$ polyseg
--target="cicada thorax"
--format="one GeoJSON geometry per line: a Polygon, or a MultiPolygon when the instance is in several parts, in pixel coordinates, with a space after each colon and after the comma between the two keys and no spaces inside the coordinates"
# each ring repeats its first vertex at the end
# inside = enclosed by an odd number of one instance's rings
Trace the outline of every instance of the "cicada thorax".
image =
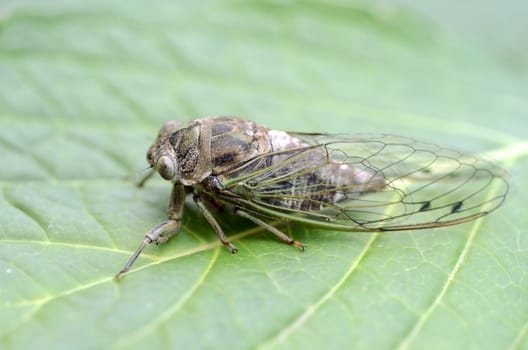
{"type": "MultiPolygon", "coordinates": [[[[219,117],[212,119],[205,119],[202,125],[202,130],[209,129],[210,137],[210,148],[212,171],[212,175],[218,175],[237,168],[246,163],[264,154],[268,154],[272,151],[268,129],[258,125],[252,121],[226,117],[219,117]]],[[[248,172],[266,166],[265,162],[255,162],[251,167],[247,167],[244,171],[248,172]]]]}
{"type": "MultiPolygon", "coordinates": [[[[211,175],[217,175],[238,167],[256,157],[270,152],[271,148],[267,129],[253,122],[227,117],[197,119],[177,127],[171,124],[164,127],[158,136],[158,140],[151,148],[147,157],[153,166],[158,158],[165,156],[173,160],[175,167],[175,175],[172,180],[181,183],[186,186],[194,186],[205,180],[211,175]]],[[[256,164],[255,166],[264,166],[264,164],[256,164]]]]}

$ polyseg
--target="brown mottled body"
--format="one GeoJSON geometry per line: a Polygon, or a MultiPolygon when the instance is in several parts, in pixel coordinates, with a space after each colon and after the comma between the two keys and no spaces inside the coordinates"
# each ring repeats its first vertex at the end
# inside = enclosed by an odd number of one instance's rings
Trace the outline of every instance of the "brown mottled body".
{"type": "MultiPolygon", "coordinates": [[[[325,149],[317,146],[307,150],[305,148],[310,145],[299,138],[282,131],[272,130],[258,125],[252,121],[228,117],[218,117],[194,120],[181,126],[172,121],[167,123],[160,133],[157,140],[148,152],[147,158],[151,165],[156,168],[155,160],[165,155],[174,159],[181,169],[176,175],[177,180],[186,186],[192,186],[198,191],[215,191],[223,187],[223,182],[262,170],[296,156],[299,158],[261,177],[252,178],[248,183],[241,181],[229,189],[234,193],[253,199],[256,194],[246,191],[251,185],[272,175],[276,178],[285,177],[304,168],[312,169],[317,163],[325,166],[284,181],[275,182],[267,189],[261,187],[261,192],[273,191],[273,198],[263,197],[263,201],[293,209],[312,210],[321,210],[321,203],[334,203],[343,199],[350,199],[347,193],[330,191],[331,186],[339,187],[344,184],[353,185],[369,180],[369,186],[364,192],[383,187],[383,181],[373,182],[371,178],[349,166],[339,162],[326,164],[328,155],[325,149]],[[299,201],[284,196],[300,195],[310,192],[309,196],[299,201]],[[314,186],[324,183],[325,191],[314,191],[314,186]],[[280,152],[300,149],[299,154],[280,152]]],[[[355,195],[359,194],[354,190],[355,195]]]]}
{"type": "Polygon", "coordinates": [[[168,122],[161,130],[156,141],[147,152],[147,160],[153,168],[157,167],[158,160],[163,157],[174,166],[175,172],[171,177],[172,182],[180,182],[186,186],[193,186],[205,180],[208,176],[220,174],[236,167],[254,158],[259,155],[270,151],[270,141],[267,133],[268,129],[257,125],[253,122],[224,117],[197,119],[182,125],[174,121],[168,122]]]}
{"type": "MultiPolygon", "coordinates": [[[[220,117],[213,119],[207,119],[203,120],[202,128],[211,128],[211,134],[210,144],[211,152],[212,175],[219,175],[237,167],[262,154],[268,153],[272,151],[271,141],[268,133],[268,129],[258,125],[252,121],[235,119],[227,117],[220,117]]],[[[262,167],[266,165],[258,163],[254,167],[262,167]]]]}

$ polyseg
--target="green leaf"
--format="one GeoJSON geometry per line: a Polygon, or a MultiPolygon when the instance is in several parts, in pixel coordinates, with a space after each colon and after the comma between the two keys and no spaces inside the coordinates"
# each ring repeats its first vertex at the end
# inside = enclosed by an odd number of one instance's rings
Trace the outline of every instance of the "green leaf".
{"type": "Polygon", "coordinates": [[[55,2],[28,1],[0,4],[0,348],[92,349],[99,348],[308,348],[405,349],[528,348],[528,236],[526,214],[528,79],[525,67],[506,65],[499,51],[475,48],[471,40],[448,33],[405,7],[361,3],[346,5],[319,2],[214,1],[176,5],[172,2],[55,2]],[[186,203],[182,232],[163,246],[148,247],[129,274],[118,283],[112,280],[148,231],[164,219],[171,185],[157,178],[139,190],[131,184],[146,166],[144,155],[164,120],[183,120],[219,114],[239,115],[277,129],[338,132],[377,131],[396,133],[498,158],[510,173],[511,192],[501,209],[478,221],[443,229],[373,234],[328,231],[292,224],[279,226],[308,247],[304,253],[278,242],[273,236],[226,211],[218,218],[240,253],[231,256],[191,202],[186,203]]]}

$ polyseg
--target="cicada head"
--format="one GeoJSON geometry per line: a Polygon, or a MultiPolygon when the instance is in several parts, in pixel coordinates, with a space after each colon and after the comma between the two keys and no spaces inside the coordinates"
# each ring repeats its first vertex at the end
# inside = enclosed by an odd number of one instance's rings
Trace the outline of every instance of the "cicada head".
{"type": "Polygon", "coordinates": [[[176,121],[168,121],[161,129],[156,140],[147,153],[147,160],[152,167],[165,179],[177,183],[182,183],[185,185],[192,185],[202,180],[210,173],[210,169],[204,168],[204,152],[202,152],[202,146],[200,137],[201,123],[195,121],[190,123],[182,124],[176,121]]]}

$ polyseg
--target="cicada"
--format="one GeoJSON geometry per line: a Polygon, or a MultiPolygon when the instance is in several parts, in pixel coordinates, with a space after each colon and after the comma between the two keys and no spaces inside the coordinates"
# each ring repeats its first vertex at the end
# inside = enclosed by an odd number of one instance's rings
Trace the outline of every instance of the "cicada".
{"type": "Polygon", "coordinates": [[[185,123],[170,120],[161,129],[146,156],[152,170],[141,182],[141,186],[155,171],[173,184],[168,209],[168,219],[147,232],[139,247],[116,277],[126,273],[147,245],[164,243],[180,230],[186,194],[192,194],[195,203],[217,234],[222,244],[235,254],[238,249],[229,241],[212,213],[211,208],[228,205],[239,215],[264,228],[286,243],[304,249],[304,245],[268,223],[271,218],[319,226],[334,230],[357,231],[389,231],[434,228],[463,223],[486,215],[501,205],[509,189],[501,168],[480,158],[404,137],[385,134],[337,134],[290,132],[269,129],[250,121],[227,116],[191,120],[185,123]]]}

